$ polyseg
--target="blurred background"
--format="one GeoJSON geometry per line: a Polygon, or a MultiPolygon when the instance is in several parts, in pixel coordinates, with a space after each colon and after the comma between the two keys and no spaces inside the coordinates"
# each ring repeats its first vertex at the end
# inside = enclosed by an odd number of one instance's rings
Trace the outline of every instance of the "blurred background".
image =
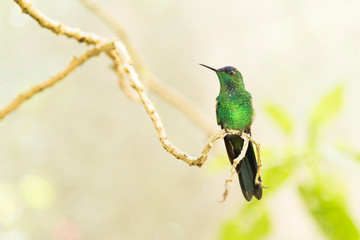
{"type": "MultiPolygon", "coordinates": [[[[162,81],[187,97],[216,124],[215,101],[219,88],[216,74],[197,65],[203,63],[216,68],[231,65],[236,67],[242,72],[247,90],[252,93],[256,115],[252,128],[254,138],[261,143],[263,158],[263,180],[266,187],[262,201],[245,202],[237,181],[231,184],[230,195],[225,203],[219,204],[230,169],[223,142],[218,140],[203,168],[190,167],[164,151],[151,122],[142,105],[128,99],[118,87],[117,77],[111,69],[111,61],[104,54],[90,60],[55,86],[34,97],[0,122],[0,239],[10,240],[149,239],[163,240],[204,239],[360,239],[360,143],[359,139],[360,105],[360,34],[359,1],[284,1],[257,1],[125,0],[117,1],[105,0],[98,2],[109,8],[124,27],[132,43],[144,60],[148,69],[162,81]]],[[[61,71],[73,57],[82,54],[88,47],[42,28],[30,17],[21,13],[20,8],[12,1],[0,1],[0,108],[4,107],[19,93],[61,71]]],[[[207,140],[207,134],[179,111],[150,91],[150,96],[163,120],[169,139],[184,151],[197,157],[207,140]]],[[[72,26],[110,38],[116,37],[113,31],[78,0],[52,1],[38,0],[33,2],[46,16],[72,26]]]]}

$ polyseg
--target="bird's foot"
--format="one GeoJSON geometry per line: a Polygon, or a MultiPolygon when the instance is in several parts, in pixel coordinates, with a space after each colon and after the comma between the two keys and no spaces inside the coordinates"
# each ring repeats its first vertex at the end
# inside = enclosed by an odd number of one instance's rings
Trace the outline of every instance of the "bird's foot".
{"type": "Polygon", "coordinates": [[[229,128],[227,127],[224,128],[226,133],[230,133],[231,132],[229,128]]]}
{"type": "Polygon", "coordinates": [[[237,135],[242,136],[243,132],[243,131],[238,132],[240,131],[238,130],[231,129],[227,127],[224,128],[224,129],[226,133],[232,135],[233,134],[237,135]]]}
{"type": "Polygon", "coordinates": [[[268,187],[263,185],[263,183],[261,181],[255,180],[255,185],[259,185],[261,189],[262,188],[270,188],[268,187]]]}

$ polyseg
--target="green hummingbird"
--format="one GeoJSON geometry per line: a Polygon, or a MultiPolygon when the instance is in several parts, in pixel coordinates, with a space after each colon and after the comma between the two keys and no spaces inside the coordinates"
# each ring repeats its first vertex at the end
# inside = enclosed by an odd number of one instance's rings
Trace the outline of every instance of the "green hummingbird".
{"type": "MultiPolygon", "coordinates": [[[[216,99],[216,112],[217,122],[221,127],[223,129],[239,130],[251,135],[251,126],[254,116],[254,110],[252,104],[252,98],[250,93],[246,91],[241,73],[236,68],[229,66],[217,69],[201,64],[200,65],[215,71],[220,81],[220,92],[216,99]]],[[[262,197],[262,189],[260,185],[255,185],[255,179],[258,168],[253,146],[250,141],[248,147],[245,157],[240,162],[236,168],[242,192],[246,200],[250,201],[254,195],[259,201],[262,197]]],[[[242,149],[244,141],[239,135],[228,135],[224,137],[225,146],[230,161],[232,165],[234,160],[238,157],[242,149]]],[[[259,181],[261,182],[261,178],[259,177],[259,181]]]]}

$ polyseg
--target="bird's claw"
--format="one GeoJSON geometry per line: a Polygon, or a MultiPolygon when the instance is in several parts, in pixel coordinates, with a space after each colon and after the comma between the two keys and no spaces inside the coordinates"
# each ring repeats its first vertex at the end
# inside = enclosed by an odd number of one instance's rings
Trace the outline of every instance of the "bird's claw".
{"type": "MultiPolygon", "coordinates": [[[[224,129],[227,134],[234,134],[234,129],[231,129],[227,127],[224,128],[224,129]]],[[[239,135],[241,136],[243,134],[243,130],[242,132],[241,130],[239,135]]],[[[249,137],[251,136],[249,135],[248,135],[249,137]]]]}
{"type": "Polygon", "coordinates": [[[260,185],[260,188],[270,188],[268,187],[263,185],[263,183],[259,181],[255,180],[255,185],[260,185]]]}

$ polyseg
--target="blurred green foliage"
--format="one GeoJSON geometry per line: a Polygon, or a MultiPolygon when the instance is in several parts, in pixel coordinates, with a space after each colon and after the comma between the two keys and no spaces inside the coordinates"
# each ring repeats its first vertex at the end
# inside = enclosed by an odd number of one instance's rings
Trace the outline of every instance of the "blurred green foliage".
{"type": "Polygon", "coordinates": [[[310,118],[309,125],[309,146],[314,146],[318,139],[318,135],[321,129],[331,120],[339,114],[343,104],[343,86],[338,86],[328,93],[315,107],[312,111],[310,118]]]}
{"type": "Polygon", "coordinates": [[[294,129],[294,123],[291,117],[286,111],[286,110],[276,105],[272,104],[267,104],[265,107],[265,111],[267,112],[269,117],[273,120],[274,124],[276,124],[285,134],[289,134],[293,133],[294,129]]]}
{"type": "Polygon", "coordinates": [[[350,146],[344,145],[342,142],[339,146],[338,144],[338,149],[342,152],[346,154],[350,157],[359,162],[360,162],[360,151],[359,151],[355,149],[350,146]]]}
{"type": "Polygon", "coordinates": [[[350,216],[346,207],[347,205],[343,188],[334,180],[333,176],[321,173],[321,171],[317,171],[313,173],[314,181],[309,181],[300,185],[299,190],[304,201],[309,211],[326,235],[331,239],[359,239],[359,232],[350,216]]]}
{"type": "MultiPolygon", "coordinates": [[[[322,153],[318,145],[323,130],[340,112],[343,106],[344,86],[337,86],[324,96],[319,101],[312,110],[309,118],[306,144],[293,145],[295,124],[290,114],[283,108],[274,104],[268,104],[263,108],[269,117],[287,139],[285,146],[268,148],[262,148],[262,159],[267,163],[263,170],[263,180],[265,185],[270,187],[265,193],[262,200],[243,204],[236,216],[225,220],[221,225],[219,233],[220,239],[228,240],[235,239],[262,239],[271,233],[272,226],[266,205],[271,195],[290,179],[298,186],[299,196],[303,201],[308,211],[324,234],[329,239],[359,239],[359,229],[355,224],[348,209],[346,196],[343,183],[339,182],[340,176],[338,171],[330,168],[324,167],[327,159],[322,153]]],[[[339,150],[349,155],[353,159],[359,161],[359,153],[343,144],[339,150]]]]}
{"type": "Polygon", "coordinates": [[[238,215],[228,220],[223,224],[220,238],[223,239],[235,240],[242,239],[252,240],[258,239],[265,236],[270,232],[271,226],[270,218],[265,207],[260,204],[253,201],[251,202],[238,212],[238,215]],[[245,218],[250,220],[245,225],[243,221],[245,218]],[[261,231],[258,230],[261,229],[261,231]]]}

